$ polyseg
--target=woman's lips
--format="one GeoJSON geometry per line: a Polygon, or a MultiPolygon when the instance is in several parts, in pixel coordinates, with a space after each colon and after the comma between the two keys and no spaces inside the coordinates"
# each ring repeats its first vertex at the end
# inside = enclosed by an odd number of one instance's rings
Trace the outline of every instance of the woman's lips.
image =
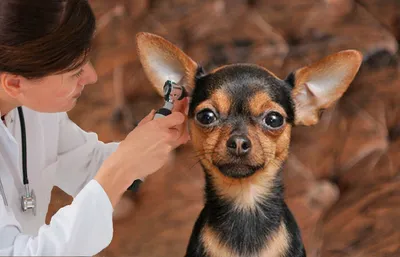
{"type": "Polygon", "coordinates": [[[80,90],[75,94],[71,97],[73,98],[79,98],[81,95],[84,88],[84,86],[81,86],[80,90]]]}

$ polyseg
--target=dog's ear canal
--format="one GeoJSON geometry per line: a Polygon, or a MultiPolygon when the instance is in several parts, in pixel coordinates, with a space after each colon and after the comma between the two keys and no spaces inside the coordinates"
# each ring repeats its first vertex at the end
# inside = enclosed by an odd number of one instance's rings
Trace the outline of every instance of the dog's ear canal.
{"type": "Polygon", "coordinates": [[[161,37],[150,33],[141,32],[136,35],[138,55],[146,75],[149,80],[159,94],[163,96],[163,87],[167,79],[184,86],[189,96],[190,96],[194,88],[196,76],[200,67],[188,56],[180,49],[172,43],[161,37]]]}
{"type": "Polygon", "coordinates": [[[295,125],[315,125],[319,120],[319,116],[324,109],[328,108],[342,96],[352,82],[358,71],[362,62],[362,54],[354,50],[346,50],[328,56],[317,62],[309,66],[304,67],[293,72],[286,77],[285,81],[293,88],[291,94],[295,107],[295,125]]]}

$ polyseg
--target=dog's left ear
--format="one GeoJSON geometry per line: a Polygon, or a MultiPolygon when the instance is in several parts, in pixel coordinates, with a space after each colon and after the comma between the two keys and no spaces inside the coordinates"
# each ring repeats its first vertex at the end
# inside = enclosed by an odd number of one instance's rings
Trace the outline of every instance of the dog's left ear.
{"type": "Polygon", "coordinates": [[[340,98],[347,89],[357,73],[362,62],[362,54],[354,50],[346,50],[328,56],[313,64],[295,71],[287,80],[294,85],[292,92],[292,96],[295,106],[295,125],[313,125],[317,123],[319,119],[319,114],[322,110],[327,108],[340,98]]]}
{"type": "Polygon", "coordinates": [[[145,32],[141,32],[136,35],[138,55],[146,75],[154,87],[161,96],[163,96],[163,88],[165,81],[170,80],[183,86],[184,86],[190,96],[194,88],[195,77],[197,72],[198,66],[194,61],[175,45],[160,36],[145,32]]]}

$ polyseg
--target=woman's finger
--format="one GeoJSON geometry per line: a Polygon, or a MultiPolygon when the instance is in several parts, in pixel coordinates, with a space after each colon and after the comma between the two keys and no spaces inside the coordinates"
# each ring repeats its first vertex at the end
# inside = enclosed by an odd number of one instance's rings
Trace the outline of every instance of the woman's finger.
{"type": "Polygon", "coordinates": [[[138,123],[138,126],[140,126],[147,123],[148,122],[152,120],[153,120],[153,119],[155,115],[155,110],[153,109],[152,108],[151,112],[138,123]]]}

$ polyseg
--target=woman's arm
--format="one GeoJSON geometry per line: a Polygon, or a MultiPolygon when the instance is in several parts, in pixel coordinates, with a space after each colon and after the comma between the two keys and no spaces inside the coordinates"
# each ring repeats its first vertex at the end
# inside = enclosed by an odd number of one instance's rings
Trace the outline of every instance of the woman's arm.
{"type": "MultiPolygon", "coordinates": [[[[62,208],[53,215],[49,225],[44,224],[39,230],[37,236],[26,235],[21,232],[21,228],[10,207],[6,206],[0,194],[0,256],[45,256],[49,255],[54,256],[91,256],[96,254],[108,246],[111,241],[113,234],[112,215],[113,209],[109,198],[103,189],[96,180],[91,180],[74,199],[71,204],[62,208]]],[[[0,169],[4,169],[5,167],[0,164],[0,169]]]]}
{"type": "Polygon", "coordinates": [[[98,140],[98,137],[96,133],[88,132],[84,131],[77,125],[69,119],[66,113],[60,113],[59,123],[60,129],[59,128],[58,157],[55,185],[59,187],[68,194],[75,197],[78,193],[85,185],[89,181],[93,178],[106,158],[117,149],[119,143],[104,143],[98,140]]]}

